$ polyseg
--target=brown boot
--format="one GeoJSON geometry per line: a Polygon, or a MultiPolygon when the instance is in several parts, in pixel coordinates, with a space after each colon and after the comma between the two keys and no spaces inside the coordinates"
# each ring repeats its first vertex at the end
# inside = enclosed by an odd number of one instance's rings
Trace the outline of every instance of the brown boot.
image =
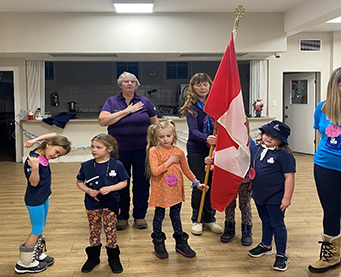
{"type": "Polygon", "coordinates": [[[341,234],[336,237],[332,237],[327,235],[323,235],[323,241],[319,241],[319,243],[321,243],[320,259],[309,266],[309,270],[313,273],[322,273],[327,271],[330,269],[341,265],[340,258],[340,252],[341,234]]]}

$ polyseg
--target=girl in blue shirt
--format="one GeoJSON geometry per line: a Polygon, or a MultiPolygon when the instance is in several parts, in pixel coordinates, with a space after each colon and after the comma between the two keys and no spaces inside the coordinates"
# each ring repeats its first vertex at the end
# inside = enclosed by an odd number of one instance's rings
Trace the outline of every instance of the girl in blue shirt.
{"type": "Polygon", "coordinates": [[[49,197],[51,193],[51,172],[49,164],[49,159],[55,159],[68,153],[71,149],[71,144],[66,137],[58,136],[54,133],[42,135],[34,139],[30,140],[25,143],[25,147],[30,147],[39,141],[44,140],[40,145],[28,154],[24,166],[24,170],[27,181],[27,187],[25,195],[25,201],[29,214],[32,227],[32,230],[25,243],[21,244],[19,248],[20,252],[20,256],[15,268],[16,273],[32,273],[41,272],[54,263],[54,258],[50,257],[43,253],[45,246],[45,239],[42,233],[45,227],[49,206],[49,197]]]}
{"type": "Polygon", "coordinates": [[[333,71],[328,84],[326,101],[319,103],[315,109],[314,118],[314,128],[320,132],[321,136],[317,151],[314,156],[314,176],[318,194],[323,211],[323,232],[321,244],[320,259],[309,266],[309,270],[314,273],[321,273],[341,265],[340,258],[340,250],[341,238],[340,231],[341,209],[341,66],[333,71]]]}
{"type": "Polygon", "coordinates": [[[248,252],[249,256],[256,258],[265,255],[271,255],[273,252],[271,244],[274,236],[277,252],[275,262],[273,266],[273,270],[285,271],[287,267],[288,258],[286,254],[287,230],[284,221],[285,210],[290,206],[294,187],[294,174],[296,170],[296,166],[295,159],[289,150],[287,139],[290,134],[290,128],[285,124],[279,121],[275,120],[259,128],[263,134],[261,144],[251,147],[251,163],[249,173],[249,177],[252,183],[252,196],[255,202],[259,216],[262,222],[262,242],[248,252]]]}
{"type": "Polygon", "coordinates": [[[81,168],[77,175],[77,186],[86,194],[84,199],[89,226],[89,236],[90,246],[86,248],[88,258],[81,270],[83,272],[91,272],[96,265],[100,263],[101,241],[100,237],[103,221],[103,227],[106,238],[106,248],[110,267],[113,273],[121,273],[123,270],[119,257],[120,251],[117,242],[116,224],[119,211],[119,195],[118,191],[126,187],[129,176],[124,168],[123,164],[118,159],[118,145],[116,139],[107,134],[100,134],[91,139],[91,152],[94,158],[81,164],[81,168]]]}

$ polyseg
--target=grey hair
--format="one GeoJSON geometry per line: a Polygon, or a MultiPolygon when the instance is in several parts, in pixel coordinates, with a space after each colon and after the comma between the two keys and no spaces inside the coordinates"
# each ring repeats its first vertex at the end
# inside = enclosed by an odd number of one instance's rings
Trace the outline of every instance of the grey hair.
{"type": "Polygon", "coordinates": [[[117,81],[117,85],[120,86],[124,78],[127,77],[132,80],[136,82],[136,89],[138,89],[140,85],[140,83],[136,76],[133,74],[129,72],[124,72],[118,77],[117,81]]]}

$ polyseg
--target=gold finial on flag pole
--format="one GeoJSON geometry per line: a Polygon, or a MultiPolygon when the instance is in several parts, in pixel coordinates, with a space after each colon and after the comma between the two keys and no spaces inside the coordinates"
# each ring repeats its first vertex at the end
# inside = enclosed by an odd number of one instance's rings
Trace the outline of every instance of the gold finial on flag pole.
{"type": "Polygon", "coordinates": [[[245,11],[245,7],[244,9],[243,5],[239,5],[236,9],[235,7],[234,13],[236,17],[234,22],[233,33],[233,37],[234,41],[235,41],[240,18],[244,15],[245,11]]]}

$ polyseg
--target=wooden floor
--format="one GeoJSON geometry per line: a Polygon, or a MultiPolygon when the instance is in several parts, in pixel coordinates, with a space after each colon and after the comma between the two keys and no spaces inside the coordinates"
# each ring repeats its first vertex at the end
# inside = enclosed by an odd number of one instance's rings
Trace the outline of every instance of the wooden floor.
{"type": "MultiPolygon", "coordinates": [[[[121,249],[121,261],[125,271],[118,276],[156,277],[181,276],[191,277],[214,276],[242,277],[247,276],[261,277],[284,276],[296,277],[313,276],[341,276],[341,268],[335,269],[321,275],[310,274],[306,266],[318,258],[321,229],[321,209],[317,196],[312,173],[313,157],[308,155],[296,154],[297,163],[296,186],[292,203],[286,214],[286,223],[288,231],[288,242],[287,253],[289,257],[288,271],[284,272],[277,272],[272,269],[275,255],[258,258],[252,258],[247,255],[247,251],[252,248],[240,245],[240,214],[238,210],[236,215],[237,227],[236,237],[229,243],[221,243],[218,236],[206,230],[202,236],[196,236],[190,235],[189,243],[198,255],[192,259],[185,258],[175,252],[170,221],[166,215],[163,230],[167,236],[166,244],[169,254],[169,259],[161,260],[155,257],[151,240],[153,209],[149,210],[146,218],[149,224],[148,228],[144,230],[139,230],[134,227],[132,220],[129,220],[129,226],[126,230],[118,232],[118,243],[121,249]]],[[[101,263],[90,273],[81,273],[80,269],[86,259],[84,250],[88,245],[88,229],[83,200],[84,195],[75,185],[75,177],[79,169],[80,163],[51,163],[53,193],[50,199],[50,210],[44,234],[47,242],[48,254],[55,257],[56,263],[38,276],[59,276],[63,277],[80,276],[113,276],[108,265],[105,249],[102,248],[101,263]]],[[[26,184],[23,172],[23,164],[11,162],[0,162],[0,208],[2,216],[0,232],[0,276],[18,276],[14,271],[14,266],[18,258],[18,250],[20,243],[24,242],[30,231],[30,225],[27,211],[23,201],[26,184]]],[[[191,223],[190,218],[190,190],[188,181],[186,187],[186,201],[183,205],[182,214],[183,229],[190,234],[191,223]]],[[[261,233],[261,226],[253,201],[253,247],[260,241],[261,233]]],[[[217,222],[223,226],[224,215],[217,212],[217,222]]]]}

